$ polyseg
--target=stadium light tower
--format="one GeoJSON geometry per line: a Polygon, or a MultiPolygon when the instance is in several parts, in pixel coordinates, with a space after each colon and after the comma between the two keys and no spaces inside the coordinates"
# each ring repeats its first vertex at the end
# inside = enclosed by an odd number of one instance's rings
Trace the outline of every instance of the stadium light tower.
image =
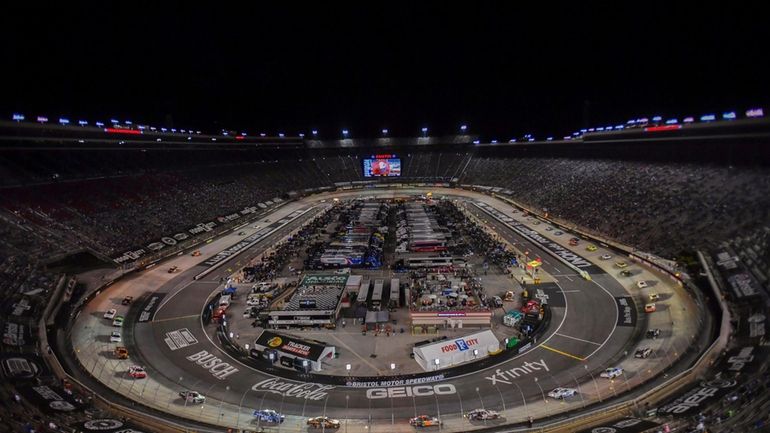
{"type": "Polygon", "coordinates": [[[315,136],[319,135],[318,134],[318,131],[314,129],[312,131],[312,135],[315,136]]]}
{"type": "Polygon", "coordinates": [[[460,126],[460,130],[464,133],[466,132],[468,128],[466,124],[464,124],[460,126]]]}
{"type": "Polygon", "coordinates": [[[387,136],[389,132],[390,131],[386,128],[384,128],[383,130],[382,128],[382,132],[381,130],[383,136],[387,136]]]}
{"type": "Polygon", "coordinates": [[[427,136],[428,129],[427,127],[423,127],[421,130],[423,137],[427,136]]]}
{"type": "Polygon", "coordinates": [[[349,131],[347,129],[343,129],[342,132],[342,133],[345,138],[349,135],[349,131]]]}
{"type": "Polygon", "coordinates": [[[13,121],[19,122],[24,120],[25,118],[24,114],[14,113],[12,116],[13,121]]]}

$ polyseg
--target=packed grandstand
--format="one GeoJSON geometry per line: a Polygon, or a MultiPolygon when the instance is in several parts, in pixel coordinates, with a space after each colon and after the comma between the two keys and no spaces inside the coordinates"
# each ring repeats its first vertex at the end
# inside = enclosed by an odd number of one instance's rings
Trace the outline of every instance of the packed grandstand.
{"type": "MultiPolygon", "coordinates": [[[[80,140],[76,129],[57,139],[57,128],[20,128],[14,123],[4,123],[0,149],[0,292],[5,300],[3,360],[23,353],[40,362],[50,347],[40,347],[36,336],[59,323],[50,317],[52,296],[64,305],[83,294],[84,287],[73,278],[84,256],[92,268],[128,271],[142,268],[182,249],[200,233],[239,227],[250,214],[317,193],[407,187],[463,189],[505,198],[539,217],[610,244],[627,245],[679,274],[688,274],[704,292],[712,282],[729,302],[734,340],[764,348],[764,331],[746,320],[766,313],[770,272],[770,159],[754,150],[767,140],[767,124],[760,120],[749,138],[720,137],[718,128],[705,136],[654,141],[641,138],[573,141],[498,145],[473,143],[473,138],[435,139],[427,144],[397,139],[374,148],[371,141],[345,143],[277,138],[256,143],[185,143],[186,139],[143,140],[127,135],[118,142],[111,136],[92,133],[80,140]],[[363,160],[384,151],[399,157],[400,177],[367,178],[363,160]],[[656,158],[649,157],[648,146],[658,150],[656,158]]],[[[40,384],[56,385],[71,395],[64,399],[88,409],[57,416],[43,411],[6,380],[0,394],[4,412],[0,429],[11,431],[55,431],[86,422],[96,409],[120,417],[127,413],[91,401],[95,397],[61,377],[61,367],[47,367],[41,362],[40,384]]],[[[737,392],[727,394],[683,418],[658,418],[681,432],[705,423],[716,431],[758,431],[769,422],[767,414],[770,378],[766,365],[752,370],[737,392]]]]}

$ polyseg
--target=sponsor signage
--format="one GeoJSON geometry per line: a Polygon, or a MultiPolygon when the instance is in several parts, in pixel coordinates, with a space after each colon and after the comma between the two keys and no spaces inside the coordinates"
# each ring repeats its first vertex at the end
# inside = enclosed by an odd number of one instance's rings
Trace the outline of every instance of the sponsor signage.
{"type": "Polygon", "coordinates": [[[492,385],[497,385],[498,383],[510,385],[512,384],[514,380],[524,375],[528,375],[534,372],[543,370],[546,372],[550,372],[549,368],[543,359],[538,362],[525,362],[519,367],[515,367],[507,370],[497,369],[493,375],[484,378],[492,382],[492,385]]]}
{"type": "Polygon", "coordinates": [[[81,405],[75,401],[73,397],[59,387],[42,385],[40,386],[29,386],[17,387],[20,393],[29,401],[37,405],[40,409],[49,414],[58,413],[74,412],[81,409],[81,405]]]}
{"type": "Polygon", "coordinates": [[[388,387],[410,385],[428,383],[441,381],[447,378],[444,374],[435,375],[415,378],[406,379],[388,380],[366,381],[350,381],[346,382],[346,387],[361,388],[367,388],[388,387]]]}
{"type": "Polygon", "coordinates": [[[263,331],[255,342],[255,346],[261,346],[280,351],[284,353],[315,361],[319,359],[326,347],[322,345],[301,340],[297,338],[284,335],[280,335],[269,331],[263,331]]]}
{"type": "Polygon", "coordinates": [[[619,313],[618,316],[617,326],[634,327],[636,324],[637,314],[634,302],[631,297],[615,297],[619,313]]]}
{"type": "Polygon", "coordinates": [[[96,419],[77,424],[77,430],[85,432],[121,433],[143,433],[143,430],[141,430],[129,423],[114,419],[96,419]]]}
{"type": "Polygon", "coordinates": [[[157,240],[146,245],[146,246],[127,251],[113,258],[117,264],[122,264],[127,262],[136,261],[149,253],[158,251],[169,246],[173,246],[180,242],[199,235],[205,233],[211,232],[216,227],[221,224],[226,224],[239,219],[244,216],[256,213],[260,209],[268,208],[261,203],[256,206],[245,207],[239,211],[223,216],[216,218],[216,222],[212,221],[198,223],[194,226],[175,234],[164,236],[157,240]]]}
{"type": "Polygon", "coordinates": [[[184,328],[177,330],[166,333],[164,340],[165,342],[172,351],[187,347],[198,343],[198,341],[188,328],[184,328]]]}
{"type": "Polygon", "coordinates": [[[536,231],[531,229],[522,223],[515,220],[505,215],[501,212],[484,203],[473,203],[478,207],[484,211],[528,238],[543,248],[549,251],[574,267],[585,270],[593,269],[594,265],[590,262],[577,254],[555,242],[548,239],[542,236],[536,231]]]}
{"type": "Polygon", "coordinates": [[[10,309],[10,315],[18,317],[25,316],[29,315],[31,310],[31,306],[28,298],[23,298],[19,301],[11,304],[10,309]]]}
{"type": "Polygon", "coordinates": [[[291,213],[284,219],[280,221],[274,226],[266,227],[247,237],[228,248],[220,252],[202,263],[211,267],[237,254],[250,247],[257,242],[263,239],[272,232],[282,227],[305,213],[310,209],[298,210],[291,213]]]}
{"type": "Polygon", "coordinates": [[[415,397],[439,395],[447,395],[456,394],[456,387],[452,384],[438,384],[434,385],[422,385],[402,387],[378,388],[374,388],[366,390],[366,398],[371,399],[399,398],[410,397],[415,397]]]}
{"type": "Polygon", "coordinates": [[[479,341],[477,338],[472,338],[470,339],[458,339],[453,342],[448,344],[441,347],[441,352],[446,353],[450,353],[456,351],[464,351],[469,350],[469,347],[478,345],[479,341]]]}
{"type": "Polygon", "coordinates": [[[144,323],[145,322],[149,322],[153,317],[159,306],[161,301],[166,295],[166,293],[153,293],[148,299],[145,303],[138,318],[138,322],[144,323]]]}
{"type": "Polygon", "coordinates": [[[276,378],[262,380],[251,387],[252,391],[265,391],[285,397],[290,397],[300,399],[318,401],[326,399],[329,393],[336,386],[329,385],[325,385],[314,383],[303,383],[283,380],[276,378]]]}
{"type": "Polygon", "coordinates": [[[661,416],[668,415],[679,417],[688,417],[701,411],[713,401],[718,399],[737,387],[737,380],[733,379],[722,379],[717,377],[709,381],[705,381],[673,400],[657,409],[657,414],[661,416]]]}
{"type": "Polygon", "coordinates": [[[4,354],[0,359],[0,367],[2,371],[3,377],[10,381],[21,380],[30,380],[47,373],[44,362],[37,356],[29,354],[4,354]]]}
{"type": "Polygon", "coordinates": [[[229,376],[239,371],[237,368],[217,357],[207,351],[203,350],[192,355],[186,357],[187,360],[194,363],[207,370],[214,377],[219,380],[223,380],[229,376]]]}
{"type": "Polygon", "coordinates": [[[651,421],[634,418],[623,418],[603,425],[583,430],[577,433],[641,433],[657,427],[659,424],[651,421]]]}
{"type": "Polygon", "coordinates": [[[4,327],[3,342],[5,345],[18,347],[23,346],[29,341],[28,329],[25,325],[12,322],[6,322],[4,327]]]}

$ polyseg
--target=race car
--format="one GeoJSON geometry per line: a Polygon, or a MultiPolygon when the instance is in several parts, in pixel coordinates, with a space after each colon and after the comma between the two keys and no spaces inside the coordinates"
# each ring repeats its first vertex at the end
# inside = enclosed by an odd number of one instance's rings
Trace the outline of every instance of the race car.
{"type": "Polygon", "coordinates": [[[657,328],[652,328],[654,329],[649,329],[646,333],[646,337],[649,338],[655,339],[660,335],[661,331],[661,329],[657,328]]]}
{"type": "Polygon", "coordinates": [[[597,247],[595,245],[589,244],[588,246],[587,244],[586,250],[590,252],[593,252],[597,250],[597,247]]]}
{"type": "Polygon", "coordinates": [[[611,367],[613,368],[608,368],[601,373],[600,377],[611,379],[613,379],[622,375],[623,373],[623,369],[619,367],[611,367]]]}
{"type": "Polygon", "coordinates": [[[645,305],[644,309],[646,313],[651,313],[656,311],[656,304],[654,303],[649,303],[645,305]]]}
{"type": "Polygon", "coordinates": [[[629,266],[628,265],[626,262],[622,261],[617,261],[615,265],[619,268],[623,269],[629,266]]]}
{"type": "Polygon", "coordinates": [[[622,276],[625,277],[629,277],[633,275],[631,271],[626,269],[625,269],[620,272],[621,277],[622,276]]]}
{"type": "Polygon", "coordinates": [[[116,309],[110,309],[104,313],[103,317],[106,319],[114,319],[117,313],[116,309]]]}
{"type": "Polygon", "coordinates": [[[259,421],[278,424],[284,421],[285,416],[271,409],[264,409],[262,410],[255,410],[253,414],[255,418],[259,421]]]}
{"type": "Polygon", "coordinates": [[[168,269],[168,273],[175,273],[179,271],[179,270],[178,266],[172,266],[168,269]]]}
{"type": "Polygon", "coordinates": [[[201,256],[201,254],[200,250],[196,250],[191,253],[191,256],[196,257],[201,256]]]}
{"type": "Polygon", "coordinates": [[[114,354],[117,359],[127,359],[129,358],[129,354],[127,348],[122,346],[115,347],[114,354]]]}
{"type": "Polygon", "coordinates": [[[127,296],[121,301],[122,305],[129,305],[133,301],[133,297],[131,296],[127,296]]]}
{"type": "Polygon", "coordinates": [[[567,398],[572,397],[577,393],[577,390],[572,388],[564,388],[560,387],[556,388],[548,393],[548,396],[555,399],[563,399],[567,398]]]}
{"type": "Polygon", "coordinates": [[[120,343],[122,339],[121,340],[121,335],[119,331],[113,331],[111,334],[110,338],[110,342],[113,342],[120,343]]]}
{"type": "Polygon", "coordinates": [[[559,236],[563,234],[563,232],[559,230],[557,231],[556,232],[555,230],[554,235],[559,236]]]}
{"type": "Polygon", "coordinates": [[[491,420],[499,418],[500,414],[496,411],[484,409],[475,409],[465,414],[465,417],[470,420],[491,420]]]}
{"type": "Polygon", "coordinates": [[[549,226],[544,229],[547,231],[552,231],[553,229],[554,228],[549,226]]]}
{"type": "Polygon", "coordinates": [[[636,284],[639,289],[643,289],[648,287],[648,285],[646,281],[644,280],[640,280],[636,282],[636,284]]]}
{"type": "Polygon", "coordinates": [[[410,419],[409,423],[413,426],[419,427],[439,426],[441,423],[437,417],[425,415],[420,415],[410,419]]]}
{"type": "Polygon", "coordinates": [[[652,353],[652,349],[648,347],[646,348],[642,348],[638,349],[635,353],[635,358],[640,358],[644,359],[649,357],[652,353]]]}
{"type": "Polygon", "coordinates": [[[320,416],[307,419],[307,425],[308,425],[314,428],[336,429],[340,428],[341,424],[339,420],[330,418],[326,416],[320,416]]]}
{"type": "Polygon", "coordinates": [[[649,297],[650,302],[654,302],[658,300],[659,300],[659,295],[656,293],[651,293],[650,292],[649,297]]]}
{"type": "Polygon", "coordinates": [[[143,367],[135,365],[134,365],[130,367],[129,368],[128,373],[130,377],[134,378],[135,379],[139,379],[146,378],[147,375],[143,367]]]}
{"type": "Polygon", "coordinates": [[[124,317],[119,315],[113,318],[112,326],[117,327],[122,327],[124,322],[124,317]]]}
{"type": "Polygon", "coordinates": [[[605,254],[600,257],[603,260],[609,260],[613,257],[609,254],[605,254]]]}
{"type": "Polygon", "coordinates": [[[204,403],[206,398],[203,395],[196,391],[183,391],[179,393],[179,396],[183,398],[186,402],[195,404],[200,403],[204,403]]]}

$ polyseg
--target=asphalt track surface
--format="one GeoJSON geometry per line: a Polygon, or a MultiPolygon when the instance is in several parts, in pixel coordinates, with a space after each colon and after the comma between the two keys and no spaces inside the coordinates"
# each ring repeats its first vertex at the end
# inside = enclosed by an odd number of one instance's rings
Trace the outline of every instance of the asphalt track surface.
{"type": "MultiPolygon", "coordinates": [[[[618,281],[597,267],[592,267],[590,282],[582,279],[560,262],[497,221],[487,218],[490,227],[507,240],[522,245],[543,258],[542,271],[559,276],[559,282],[540,287],[549,295],[552,314],[550,327],[532,349],[494,367],[443,381],[393,388],[388,395],[388,390],[312,384],[300,384],[257,371],[230,358],[212,338],[212,327],[203,328],[200,316],[205,302],[217,288],[221,277],[226,277],[242,265],[245,260],[266,249],[303,221],[322,209],[317,207],[255,245],[245,252],[199,280],[192,279],[208,267],[201,265],[191,267],[152,291],[165,294],[152,322],[134,324],[132,353],[137,353],[153,373],[162,375],[170,382],[178,383],[180,389],[195,389],[210,399],[253,409],[271,408],[285,414],[303,417],[325,415],[336,418],[367,420],[372,423],[403,423],[407,418],[420,414],[440,415],[444,421],[462,417],[462,413],[478,408],[499,410],[519,408],[527,412],[527,405],[538,405],[549,399],[544,394],[558,386],[578,388],[580,396],[563,403],[550,402],[538,415],[553,415],[557,412],[580,408],[586,402],[597,397],[598,372],[613,365],[623,355],[636,331],[634,327],[618,326],[618,310],[615,297],[630,295],[618,281]],[[224,369],[225,377],[220,379],[206,368],[187,358],[204,350],[235,368],[224,369]],[[168,333],[187,328],[198,343],[172,351],[164,340],[168,333]],[[275,381],[302,386],[289,391],[267,388],[275,381]]],[[[171,410],[186,403],[180,398],[168,404],[171,410]]],[[[488,421],[487,426],[506,421],[488,421]]]]}

